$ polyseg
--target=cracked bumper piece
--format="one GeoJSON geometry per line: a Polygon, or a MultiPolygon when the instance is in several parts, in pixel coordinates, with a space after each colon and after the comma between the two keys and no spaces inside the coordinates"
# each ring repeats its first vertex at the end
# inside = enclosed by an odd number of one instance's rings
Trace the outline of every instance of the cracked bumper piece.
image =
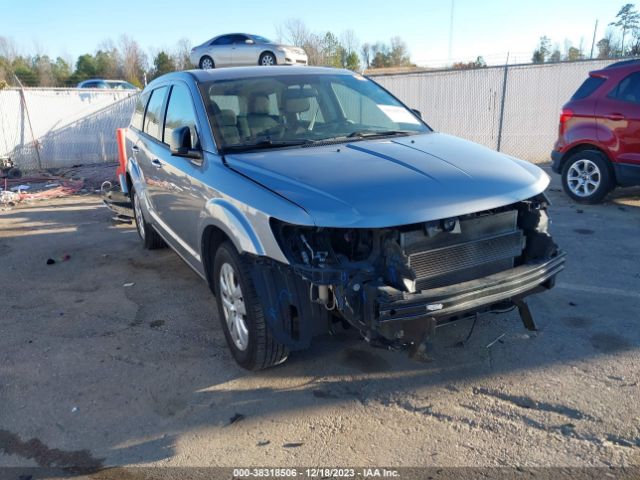
{"type": "Polygon", "coordinates": [[[375,292],[378,306],[377,326],[380,333],[386,337],[399,337],[398,324],[409,321],[426,320],[435,327],[470,312],[481,311],[504,302],[521,298],[539,291],[552,288],[556,275],[564,269],[565,253],[561,252],[554,257],[545,261],[523,265],[482,278],[447,287],[442,287],[411,294],[404,293],[395,295],[386,293],[383,288],[377,288],[375,292]]]}

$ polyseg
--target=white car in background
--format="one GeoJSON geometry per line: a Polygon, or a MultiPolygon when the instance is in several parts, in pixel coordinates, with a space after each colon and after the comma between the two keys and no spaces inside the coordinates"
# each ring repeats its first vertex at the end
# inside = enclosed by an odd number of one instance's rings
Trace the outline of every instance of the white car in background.
{"type": "Polygon", "coordinates": [[[278,44],[262,36],[249,34],[235,33],[217,36],[191,49],[190,58],[193,65],[203,69],[208,69],[220,67],[262,65],[266,66],[277,65],[308,65],[307,55],[303,49],[298,47],[278,44]]]}

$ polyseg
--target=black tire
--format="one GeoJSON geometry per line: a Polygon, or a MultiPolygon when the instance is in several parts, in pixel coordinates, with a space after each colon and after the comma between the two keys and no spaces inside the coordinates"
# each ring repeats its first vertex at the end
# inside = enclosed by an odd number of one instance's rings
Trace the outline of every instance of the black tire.
{"type": "Polygon", "coordinates": [[[21,177],[22,176],[22,172],[17,168],[16,167],[12,167],[12,168],[8,170],[7,175],[8,178],[12,179],[16,179],[21,177]]]}
{"type": "Polygon", "coordinates": [[[574,154],[564,162],[562,173],[562,185],[565,192],[568,196],[578,203],[591,204],[596,204],[601,202],[605,197],[615,186],[615,181],[611,166],[608,160],[604,154],[596,150],[584,150],[574,154]],[[592,180],[597,181],[596,187],[591,183],[584,183],[592,180]],[[585,179],[581,175],[576,176],[580,171],[584,171],[585,179]],[[591,167],[591,173],[588,172],[591,167]]]}
{"type": "Polygon", "coordinates": [[[147,222],[144,217],[144,213],[141,208],[137,210],[138,207],[136,194],[134,189],[132,188],[130,193],[134,214],[134,220],[137,232],[143,243],[144,248],[150,250],[158,249],[166,247],[166,244],[162,237],[156,232],[152,225],[147,222]]]}
{"type": "Polygon", "coordinates": [[[206,55],[200,59],[199,66],[200,69],[211,69],[215,68],[215,64],[213,60],[210,56],[206,55]],[[208,63],[206,62],[210,62],[211,66],[209,67],[205,67],[205,63],[208,63]]]}
{"type": "Polygon", "coordinates": [[[287,359],[289,351],[272,336],[265,321],[263,309],[258,299],[250,273],[250,267],[246,259],[240,256],[233,245],[225,241],[217,250],[214,260],[212,281],[218,307],[219,318],[229,347],[234,358],[241,367],[250,370],[260,370],[283,363],[287,359]],[[234,271],[246,312],[244,320],[248,335],[248,344],[244,350],[239,349],[231,335],[226,319],[222,299],[220,273],[224,264],[230,265],[234,271]]]}
{"type": "Polygon", "coordinates": [[[277,60],[274,54],[270,52],[265,52],[263,53],[262,53],[259,59],[258,65],[263,66],[277,65],[277,60]],[[269,61],[270,58],[270,63],[269,61]]]}

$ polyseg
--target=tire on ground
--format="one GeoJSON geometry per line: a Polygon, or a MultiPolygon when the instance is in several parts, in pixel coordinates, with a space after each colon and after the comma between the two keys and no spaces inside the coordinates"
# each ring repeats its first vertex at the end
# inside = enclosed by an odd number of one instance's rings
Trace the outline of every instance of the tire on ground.
{"type": "Polygon", "coordinates": [[[615,186],[615,180],[611,165],[605,155],[599,151],[595,150],[583,150],[572,155],[564,162],[561,179],[562,179],[562,187],[566,194],[576,202],[588,204],[595,204],[601,202],[604,198],[615,186]],[[577,195],[571,188],[569,184],[570,180],[569,175],[572,166],[582,160],[587,160],[596,165],[600,173],[600,179],[598,187],[590,193],[584,196],[577,195]]]}
{"type": "Polygon", "coordinates": [[[279,343],[272,335],[266,323],[263,308],[258,299],[250,273],[250,266],[247,260],[238,254],[234,246],[229,242],[224,242],[217,250],[213,263],[212,277],[213,287],[217,302],[220,321],[229,347],[233,356],[239,365],[249,370],[259,370],[283,363],[287,359],[289,351],[287,347],[279,343]],[[229,263],[237,276],[246,311],[245,320],[248,332],[248,347],[243,351],[238,348],[231,337],[224,313],[220,288],[220,271],[224,263],[229,263]]]}

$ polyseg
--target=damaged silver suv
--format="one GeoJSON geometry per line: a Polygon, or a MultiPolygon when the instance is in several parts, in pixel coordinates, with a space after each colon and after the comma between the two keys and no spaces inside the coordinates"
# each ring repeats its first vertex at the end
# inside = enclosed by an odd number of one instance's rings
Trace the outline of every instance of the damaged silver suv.
{"type": "Polygon", "coordinates": [[[517,306],[526,327],[536,328],[524,297],[552,287],[565,259],[549,234],[545,189],[550,179],[538,167],[454,137],[431,131],[417,111],[410,110],[375,82],[348,71],[324,68],[286,69],[274,66],[171,73],[155,80],[141,93],[127,135],[127,189],[133,204],[138,233],[147,249],[170,245],[210,286],[218,302],[220,321],[233,356],[246,369],[260,369],[284,362],[290,351],[308,348],[313,336],[330,331],[335,323],[353,326],[372,345],[419,352],[441,325],[476,314],[517,306]]]}

